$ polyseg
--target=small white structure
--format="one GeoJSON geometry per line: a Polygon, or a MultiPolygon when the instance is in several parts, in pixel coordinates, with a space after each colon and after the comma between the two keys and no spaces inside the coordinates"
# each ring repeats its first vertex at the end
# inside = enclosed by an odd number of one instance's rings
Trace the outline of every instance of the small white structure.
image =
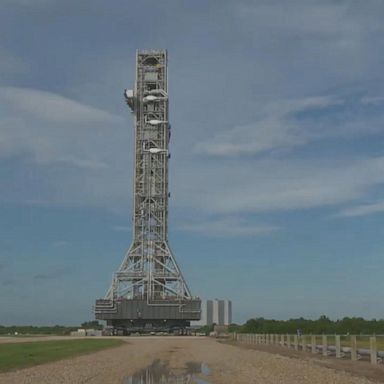
{"type": "Polygon", "coordinates": [[[70,332],[70,336],[77,337],[96,336],[102,336],[102,332],[101,330],[89,329],[79,329],[76,331],[70,332]]]}

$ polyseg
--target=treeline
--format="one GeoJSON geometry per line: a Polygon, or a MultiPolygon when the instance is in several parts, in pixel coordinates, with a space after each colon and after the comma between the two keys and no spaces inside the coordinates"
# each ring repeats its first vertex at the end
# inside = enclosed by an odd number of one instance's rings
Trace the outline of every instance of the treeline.
{"type": "Polygon", "coordinates": [[[79,328],[97,329],[101,329],[102,325],[97,322],[99,321],[89,321],[81,324],[81,326],[63,326],[59,325],[51,326],[0,326],[0,335],[60,335],[69,335],[71,331],[75,331],[79,328]]]}
{"type": "Polygon", "coordinates": [[[302,318],[285,320],[273,320],[261,318],[256,318],[248,320],[245,324],[241,325],[232,324],[229,328],[230,332],[249,333],[286,334],[295,334],[299,330],[305,334],[384,334],[384,319],[376,320],[366,320],[360,317],[346,317],[334,321],[323,315],[316,320],[311,320],[302,318]]]}
{"type": "Polygon", "coordinates": [[[0,326],[0,335],[68,335],[72,331],[76,330],[80,327],[72,327],[56,325],[54,326],[0,326]]]}

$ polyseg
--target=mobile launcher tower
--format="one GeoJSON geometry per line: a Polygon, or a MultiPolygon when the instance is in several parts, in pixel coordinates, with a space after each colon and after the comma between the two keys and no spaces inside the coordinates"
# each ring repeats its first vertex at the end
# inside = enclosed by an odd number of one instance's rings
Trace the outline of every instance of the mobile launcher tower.
{"type": "Polygon", "coordinates": [[[113,277],[112,283],[104,299],[96,300],[95,311],[96,319],[107,321],[107,325],[122,331],[153,329],[163,330],[182,329],[190,325],[190,320],[199,320],[201,312],[201,300],[192,296],[168,244],[168,171],[170,128],[168,117],[168,106],[167,51],[162,50],[137,51],[136,62],[136,77],[135,90],[125,90],[125,99],[135,118],[135,161],[134,186],[133,241],[120,267],[113,277]]]}

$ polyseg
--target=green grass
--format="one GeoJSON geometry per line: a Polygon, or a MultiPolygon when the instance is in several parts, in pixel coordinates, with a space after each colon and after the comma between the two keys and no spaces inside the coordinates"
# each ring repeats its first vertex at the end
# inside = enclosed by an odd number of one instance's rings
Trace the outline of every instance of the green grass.
{"type": "MultiPolygon", "coordinates": [[[[357,347],[360,348],[364,348],[369,349],[370,347],[370,342],[369,337],[363,336],[357,336],[357,347]]],[[[379,350],[384,351],[384,337],[378,337],[376,338],[377,348],[379,350]]],[[[350,337],[346,336],[342,337],[341,338],[341,345],[344,347],[350,347],[351,345],[350,337]]]]}
{"type": "Polygon", "coordinates": [[[60,340],[13,343],[6,343],[0,344],[0,372],[24,368],[53,361],[88,353],[94,352],[102,349],[120,346],[124,343],[122,340],[114,339],[80,339],[78,340],[60,340]]]}
{"type": "MultiPolygon", "coordinates": [[[[362,348],[369,349],[370,347],[370,343],[369,336],[359,336],[358,334],[357,339],[357,346],[358,348],[362,348]]],[[[377,344],[377,350],[384,351],[384,337],[382,336],[377,336],[376,342],[377,344]]],[[[342,347],[350,347],[351,345],[351,341],[349,336],[341,336],[341,343],[342,347]]],[[[328,343],[328,345],[335,345],[335,337],[331,335],[329,335],[327,339],[328,343]]],[[[322,336],[316,335],[316,344],[321,345],[322,345],[322,336]]],[[[311,335],[306,335],[306,341],[308,344],[311,343],[311,335]]]]}

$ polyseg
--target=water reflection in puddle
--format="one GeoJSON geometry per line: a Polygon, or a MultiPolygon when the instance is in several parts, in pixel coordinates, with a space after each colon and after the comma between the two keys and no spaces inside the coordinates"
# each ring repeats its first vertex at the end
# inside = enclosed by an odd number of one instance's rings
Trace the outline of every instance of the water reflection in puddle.
{"type": "Polygon", "coordinates": [[[180,370],[171,370],[166,362],[162,362],[159,360],[155,360],[151,365],[144,369],[139,371],[123,380],[123,384],[209,384],[209,382],[201,378],[201,376],[208,375],[210,371],[208,366],[204,363],[190,362],[187,363],[184,369],[180,370]]]}

